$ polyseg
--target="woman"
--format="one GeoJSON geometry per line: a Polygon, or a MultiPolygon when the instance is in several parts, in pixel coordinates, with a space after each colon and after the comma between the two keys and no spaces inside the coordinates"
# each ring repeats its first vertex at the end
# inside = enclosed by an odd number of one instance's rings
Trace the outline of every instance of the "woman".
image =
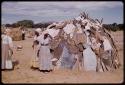
{"type": "Polygon", "coordinates": [[[37,69],[38,67],[38,58],[39,50],[40,46],[38,40],[37,42],[37,37],[40,35],[41,29],[38,30],[37,28],[35,31],[34,41],[33,42],[32,48],[33,46],[34,55],[32,56],[31,65],[32,70],[33,69],[37,69]]]}
{"type": "Polygon", "coordinates": [[[43,72],[48,72],[52,71],[53,67],[52,68],[52,63],[51,58],[52,60],[52,54],[50,52],[50,45],[49,47],[50,41],[52,38],[49,34],[46,33],[45,35],[44,33],[40,35],[37,39],[38,40],[40,45],[42,46],[40,46],[39,57],[39,70],[43,72]]]}
{"type": "MultiPolygon", "coordinates": [[[[13,52],[13,45],[12,38],[10,36],[11,34],[11,30],[10,29],[6,29],[4,34],[2,34],[2,70],[8,69],[6,67],[6,62],[7,60],[11,60],[12,62],[11,57],[9,54],[10,51],[12,56],[13,52]]],[[[14,68],[9,68],[12,69],[14,68]]],[[[11,64],[12,64],[12,63],[11,62],[11,64]]]]}

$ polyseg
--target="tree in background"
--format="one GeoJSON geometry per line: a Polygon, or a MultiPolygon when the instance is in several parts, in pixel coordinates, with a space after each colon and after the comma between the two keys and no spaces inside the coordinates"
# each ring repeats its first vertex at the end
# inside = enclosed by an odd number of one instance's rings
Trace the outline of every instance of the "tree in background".
{"type": "MultiPolygon", "coordinates": [[[[45,28],[49,25],[53,23],[54,22],[44,22],[33,24],[35,23],[31,20],[23,20],[19,21],[15,22],[17,23],[9,24],[5,24],[5,27],[10,27],[14,28],[18,27],[29,28],[45,28]]],[[[106,29],[110,31],[114,31],[123,30],[124,29],[123,24],[120,24],[115,23],[111,24],[103,24],[103,27],[106,29]]]]}
{"type": "Polygon", "coordinates": [[[35,23],[31,20],[21,20],[23,21],[19,21],[15,24],[19,27],[22,26],[23,27],[32,28],[34,24],[35,23]]]}
{"type": "Polygon", "coordinates": [[[103,27],[110,31],[114,31],[123,30],[124,28],[123,29],[123,24],[120,24],[115,23],[111,24],[103,24],[103,27]]]}

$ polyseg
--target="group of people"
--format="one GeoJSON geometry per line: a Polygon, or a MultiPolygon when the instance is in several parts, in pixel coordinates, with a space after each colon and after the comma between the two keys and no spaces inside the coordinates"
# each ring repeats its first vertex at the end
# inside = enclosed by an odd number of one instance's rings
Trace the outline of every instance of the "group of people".
{"type": "MultiPolygon", "coordinates": [[[[50,25],[43,31],[39,28],[36,29],[32,47],[34,52],[32,56],[31,63],[31,68],[36,68],[40,70],[38,71],[45,72],[50,72],[54,70],[56,68],[55,67],[59,69],[75,69],[78,65],[78,67],[81,71],[83,69],[88,71],[91,70],[100,72],[112,70],[112,67],[119,63],[118,59],[112,55],[114,50],[113,45],[112,45],[110,40],[109,39],[101,26],[101,23],[94,21],[93,21],[90,19],[86,18],[85,13],[84,16],[81,16],[73,20],[71,20],[63,22],[54,23],[50,25]]],[[[11,30],[7,29],[6,30],[2,36],[2,69],[6,69],[6,61],[9,55],[9,50],[11,50],[11,55],[12,53],[12,47],[13,47],[12,43],[12,39],[10,36],[11,30]]],[[[25,33],[23,30],[23,39],[24,41],[25,33]]]]}
{"type": "MultiPolygon", "coordinates": [[[[33,46],[34,54],[32,59],[32,63],[31,67],[34,68],[39,68],[40,71],[45,72],[49,72],[53,71],[54,67],[66,69],[74,69],[76,65],[77,62],[80,69],[84,68],[86,70],[92,70],[97,71],[98,64],[100,61],[98,60],[100,56],[99,53],[100,52],[99,49],[102,48],[106,55],[110,55],[107,57],[111,58],[112,47],[108,39],[104,36],[102,36],[102,42],[97,41],[97,39],[93,36],[92,36],[90,31],[88,31],[84,30],[85,34],[87,39],[86,38],[86,43],[81,45],[81,47],[84,49],[81,51],[78,50],[80,49],[75,48],[75,43],[71,43],[73,44],[72,46],[70,42],[72,41],[72,40],[70,35],[65,34],[64,30],[63,38],[60,37],[58,38],[61,38],[61,42],[59,41],[60,42],[57,47],[60,49],[56,50],[52,49],[51,48],[51,43],[54,39],[49,32],[45,31],[43,31],[39,28],[35,30],[35,34],[33,43],[32,48],[33,46]],[[58,52],[61,51],[60,55],[56,56],[55,57],[54,53],[55,52],[58,52]],[[53,50],[55,51],[53,53],[53,50]],[[77,51],[74,51],[75,50],[77,51]]],[[[10,56],[9,52],[10,50],[12,56],[13,51],[13,47],[12,38],[9,36],[11,35],[11,31],[10,29],[6,29],[4,33],[2,35],[2,69],[6,69],[6,64],[7,64],[6,60],[8,60],[10,56]]],[[[58,30],[58,35],[61,34],[58,30]]]]}

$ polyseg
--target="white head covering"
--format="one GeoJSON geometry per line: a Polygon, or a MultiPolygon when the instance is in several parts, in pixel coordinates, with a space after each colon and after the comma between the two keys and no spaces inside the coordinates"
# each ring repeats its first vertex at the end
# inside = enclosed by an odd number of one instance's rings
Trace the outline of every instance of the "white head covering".
{"type": "Polygon", "coordinates": [[[81,20],[81,16],[79,16],[75,18],[76,20],[80,21],[81,20]]]}
{"type": "Polygon", "coordinates": [[[49,31],[45,30],[41,33],[43,34],[47,34],[48,32],[49,31]]]}
{"type": "Polygon", "coordinates": [[[34,31],[37,31],[39,34],[42,30],[39,28],[38,28],[34,31]]]}

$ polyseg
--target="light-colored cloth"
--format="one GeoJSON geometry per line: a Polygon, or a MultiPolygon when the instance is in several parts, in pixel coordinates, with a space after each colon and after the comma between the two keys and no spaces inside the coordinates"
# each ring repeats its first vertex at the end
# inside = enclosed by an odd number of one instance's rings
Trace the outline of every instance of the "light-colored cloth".
{"type": "Polygon", "coordinates": [[[76,20],[80,21],[82,19],[81,16],[79,16],[75,18],[76,20]]]}
{"type": "Polygon", "coordinates": [[[80,24],[76,24],[78,31],[75,33],[82,33],[82,29],[80,24]]]}
{"type": "Polygon", "coordinates": [[[90,35],[89,31],[87,31],[87,29],[82,30],[85,32],[86,38],[86,44],[92,45],[91,44],[91,43],[89,35],[90,35]]]}
{"type": "Polygon", "coordinates": [[[66,44],[62,44],[63,50],[62,54],[60,58],[57,63],[57,67],[59,68],[68,69],[72,69],[73,67],[74,59],[74,55],[69,53],[69,52],[66,46],[64,45],[66,44]]]}
{"type": "Polygon", "coordinates": [[[37,41],[38,40],[40,44],[45,44],[49,43],[50,39],[49,37],[44,40],[44,34],[41,34],[41,35],[37,37],[37,41]]]}
{"type": "Polygon", "coordinates": [[[66,34],[70,34],[74,32],[75,30],[75,26],[72,24],[67,24],[63,29],[66,34]]]}
{"type": "Polygon", "coordinates": [[[2,43],[4,44],[8,44],[12,47],[13,47],[12,38],[11,37],[6,35],[2,35],[2,43]]]}
{"type": "Polygon", "coordinates": [[[88,22],[88,20],[83,18],[80,20],[82,20],[82,24],[84,24],[88,22]]]}
{"type": "Polygon", "coordinates": [[[90,30],[90,24],[87,23],[86,27],[85,25],[85,30],[90,30]]]}
{"type": "Polygon", "coordinates": [[[58,34],[60,30],[61,29],[48,29],[45,31],[53,37],[53,38],[58,35],[58,34]]]}
{"type": "Polygon", "coordinates": [[[38,29],[34,30],[40,34],[41,30],[42,32],[41,28],[36,28],[38,29]]]}
{"type": "MultiPolygon", "coordinates": [[[[51,59],[53,58],[51,53],[50,52],[50,46],[49,45],[47,46],[40,46],[39,59],[39,69],[42,70],[49,70],[53,69],[52,63],[51,59]]],[[[49,44],[50,40],[50,38],[46,38],[44,41],[43,36],[44,35],[40,35],[37,40],[38,40],[40,44],[49,44]]]]}
{"type": "Polygon", "coordinates": [[[83,52],[83,62],[84,68],[86,71],[90,71],[91,70],[96,71],[97,62],[95,53],[93,52],[89,45],[87,45],[85,50],[83,52]]]}
{"type": "Polygon", "coordinates": [[[106,37],[103,37],[104,42],[103,43],[104,47],[104,51],[112,50],[112,47],[109,41],[106,37]]]}
{"type": "Polygon", "coordinates": [[[98,44],[95,38],[92,38],[92,42],[91,45],[92,49],[99,49],[101,45],[99,42],[98,44]]]}
{"type": "Polygon", "coordinates": [[[23,29],[22,33],[25,34],[25,31],[23,29]]]}
{"type": "Polygon", "coordinates": [[[53,69],[52,63],[51,58],[52,60],[52,54],[51,56],[49,46],[42,46],[40,47],[39,60],[39,69],[42,70],[49,70],[53,69]]]}

